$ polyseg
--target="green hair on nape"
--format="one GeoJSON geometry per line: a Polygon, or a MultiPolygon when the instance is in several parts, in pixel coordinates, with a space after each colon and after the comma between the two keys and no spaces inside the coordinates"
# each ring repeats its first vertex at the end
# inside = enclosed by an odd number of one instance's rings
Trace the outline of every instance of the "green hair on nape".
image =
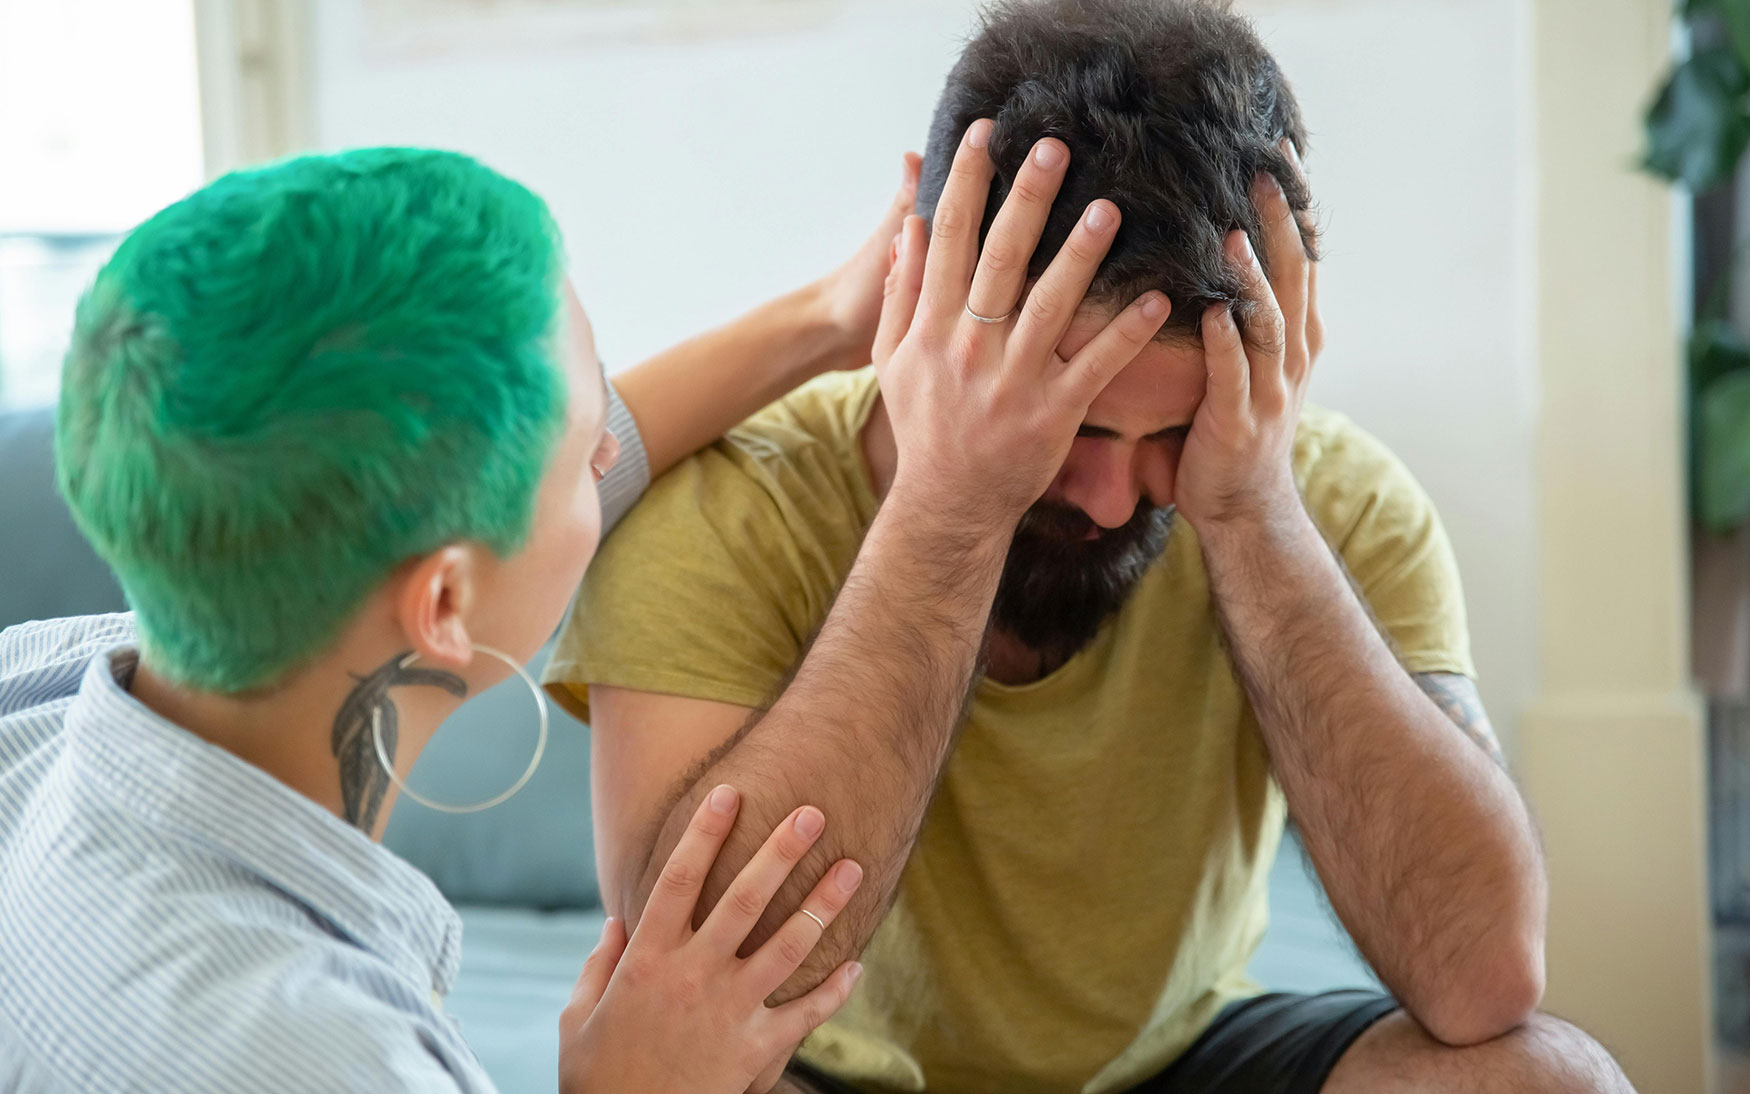
{"type": "Polygon", "coordinates": [[[331,641],[396,565],[454,541],[478,541],[503,556],[519,548],[529,532],[536,492],[563,424],[567,384],[554,352],[561,271],[559,235],[545,204],[529,190],[461,154],[415,149],[367,149],[293,160],[227,175],[150,218],[123,242],[79,304],[64,372],[56,439],[59,486],[80,528],[115,572],[134,610],[145,651],[155,669],[184,686],[227,693],[268,685],[331,641]]]}

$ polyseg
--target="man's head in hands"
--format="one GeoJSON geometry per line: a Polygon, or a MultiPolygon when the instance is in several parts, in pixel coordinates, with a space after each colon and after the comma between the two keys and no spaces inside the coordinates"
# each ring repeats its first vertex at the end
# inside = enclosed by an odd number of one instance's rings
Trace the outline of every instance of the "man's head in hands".
{"type": "MultiPolygon", "coordinates": [[[[1126,304],[1151,288],[1166,293],[1173,308],[1162,330],[1095,400],[1059,474],[1017,530],[993,616],[999,627],[1035,650],[1067,656],[1090,640],[1164,549],[1170,530],[1180,459],[1208,382],[1202,324],[1212,307],[1230,308],[1244,331],[1258,310],[1244,269],[1232,259],[1229,237],[1237,228],[1252,240],[1268,274],[1267,220],[1253,193],[1260,174],[1278,179],[1286,204],[1308,225],[1311,196],[1295,161],[1306,132],[1289,85],[1248,21],[1213,0],[1024,0],[994,6],[950,75],[931,126],[918,197],[920,215],[931,217],[968,124],[979,118],[993,119],[988,148],[996,170],[982,228],[987,233],[1038,140],[1052,136],[1067,145],[1070,161],[1028,269],[1030,286],[1061,248],[1090,200],[1108,198],[1124,213],[1122,224],[1058,350],[1072,357],[1126,304]]],[[[1307,318],[1315,356],[1319,337],[1315,309],[1307,318]]],[[[1307,258],[1315,257],[1311,230],[1303,238],[1307,258]]]]}

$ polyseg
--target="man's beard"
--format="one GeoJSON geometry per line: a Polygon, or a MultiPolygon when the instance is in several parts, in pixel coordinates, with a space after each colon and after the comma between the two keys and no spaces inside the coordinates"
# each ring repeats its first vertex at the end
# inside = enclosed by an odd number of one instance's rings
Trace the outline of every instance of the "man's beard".
{"type": "Polygon", "coordinates": [[[1164,552],[1174,516],[1172,507],[1156,508],[1142,501],[1127,524],[1088,540],[1088,533],[1099,527],[1078,507],[1044,499],[1035,503],[1019,521],[992,608],[991,625],[1058,665],[1088,645],[1106,619],[1118,610],[1143,575],[1164,552]]]}

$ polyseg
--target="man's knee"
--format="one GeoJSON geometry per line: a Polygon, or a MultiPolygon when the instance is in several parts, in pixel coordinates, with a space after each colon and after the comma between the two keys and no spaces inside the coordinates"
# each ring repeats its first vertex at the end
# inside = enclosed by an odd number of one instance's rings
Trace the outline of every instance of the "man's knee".
{"type": "Polygon", "coordinates": [[[1469,1047],[1451,1047],[1435,1040],[1401,1009],[1378,1022],[1346,1053],[1323,1087],[1327,1094],[1371,1094],[1376,1091],[1415,1090],[1478,1094],[1517,1094],[1522,1091],[1556,1094],[1633,1094],[1633,1087],[1604,1047],[1572,1024],[1545,1014],[1536,1014],[1523,1025],[1493,1040],[1469,1047]]]}
{"type": "Polygon", "coordinates": [[[1633,1094],[1633,1087],[1615,1060],[1595,1039],[1571,1023],[1539,1012],[1523,1025],[1502,1038],[1503,1047],[1513,1049],[1525,1068],[1526,1088],[1561,1094],[1633,1094]]]}

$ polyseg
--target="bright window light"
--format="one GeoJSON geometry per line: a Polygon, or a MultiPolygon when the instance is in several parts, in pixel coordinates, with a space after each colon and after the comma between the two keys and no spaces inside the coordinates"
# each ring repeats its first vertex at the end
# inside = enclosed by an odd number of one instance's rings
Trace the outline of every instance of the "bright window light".
{"type": "Polygon", "coordinates": [[[0,407],[51,402],[77,298],[121,235],[158,209],[197,188],[204,179],[192,0],[0,0],[0,357],[0,407]]]}

